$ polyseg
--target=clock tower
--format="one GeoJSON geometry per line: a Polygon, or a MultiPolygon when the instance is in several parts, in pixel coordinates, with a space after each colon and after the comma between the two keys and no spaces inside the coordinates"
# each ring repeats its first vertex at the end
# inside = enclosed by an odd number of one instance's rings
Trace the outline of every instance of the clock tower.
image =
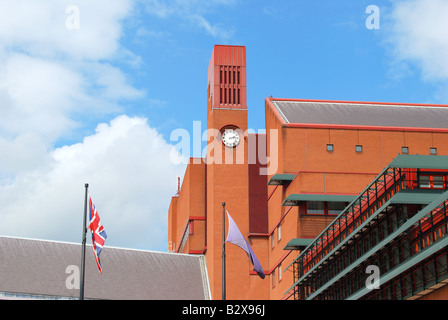
{"type": "MultiPolygon", "coordinates": [[[[226,209],[232,217],[246,240],[249,232],[249,213],[248,150],[247,123],[246,82],[246,48],[242,46],[233,46],[215,45],[212,54],[208,70],[207,111],[207,127],[206,186],[206,244],[207,248],[206,255],[210,281],[211,292],[213,299],[221,299],[222,293],[222,226],[223,210],[222,203],[226,202],[226,209]]],[[[251,264],[244,251],[232,244],[226,244],[226,299],[249,299],[249,293],[251,264]]],[[[226,233],[229,223],[226,219],[226,233]]]]}

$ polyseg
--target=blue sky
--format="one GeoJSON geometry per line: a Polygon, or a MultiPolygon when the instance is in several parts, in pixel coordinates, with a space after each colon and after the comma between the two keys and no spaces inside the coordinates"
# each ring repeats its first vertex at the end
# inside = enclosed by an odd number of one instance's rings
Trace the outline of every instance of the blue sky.
{"type": "Polygon", "coordinates": [[[249,127],[255,130],[264,128],[264,98],[269,96],[289,98],[447,104],[448,100],[448,0],[307,1],[291,0],[113,0],[5,0],[0,3],[0,198],[0,235],[79,242],[85,183],[91,184],[89,189],[109,236],[105,245],[166,251],[168,205],[176,190],[177,176],[183,176],[185,166],[172,161],[176,141],[170,141],[170,134],[177,129],[192,131],[194,121],[201,121],[203,131],[206,127],[207,68],[214,44],[245,45],[247,50],[247,67],[249,127]],[[365,10],[372,5],[377,6],[379,29],[368,29],[366,23],[372,13],[365,10]]]}
{"type": "MultiPolygon", "coordinates": [[[[444,103],[436,95],[438,88],[436,83],[423,81],[418,65],[399,60],[395,53],[396,48],[390,44],[394,22],[391,16],[395,7],[391,1],[271,1],[247,0],[243,1],[213,1],[205,9],[194,8],[166,15],[159,15],[139,5],[143,12],[139,14],[142,23],[137,30],[142,37],[135,36],[135,24],[129,23],[124,44],[142,58],[144,75],[131,77],[147,90],[148,96],[153,102],[147,113],[155,126],[165,135],[175,127],[190,128],[193,120],[205,121],[205,94],[207,82],[207,68],[213,44],[228,44],[243,45],[247,47],[249,124],[253,129],[264,128],[264,98],[268,96],[291,98],[424,103],[444,103]],[[380,29],[370,31],[365,25],[367,17],[366,8],[373,3],[380,8],[380,29]],[[187,16],[199,14],[218,30],[215,35],[187,16]]],[[[176,5],[168,1],[163,3],[169,8],[176,5]]],[[[201,1],[189,1],[201,5],[201,1]]]]}

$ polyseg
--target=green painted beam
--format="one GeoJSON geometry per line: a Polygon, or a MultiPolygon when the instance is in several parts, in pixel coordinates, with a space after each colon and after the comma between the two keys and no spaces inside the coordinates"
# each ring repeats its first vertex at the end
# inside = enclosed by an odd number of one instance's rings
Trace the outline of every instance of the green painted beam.
{"type": "MultiPolygon", "coordinates": [[[[307,298],[307,300],[311,300],[334,283],[351,271],[369,257],[371,256],[381,249],[387,244],[393,240],[408,229],[410,228],[422,218],[433,210],[442,203],[448,199],[448,191],[441,195],[429,205],[424,208],[420,211],[414,216],[407,221],[400,227],[380,242],[374,247],[355,261],[349,266],[341,272],[335,277],[326,283],[307,298]]],[[[440,245],[438,249],[442,248],[440,245]]],[[[361,228],[364,224],[359,227],[361,228]]],[[[355,234],[356,232],[351,233],[355,234]]]]}
{"type": "Polygon", "coordinates": [[[268,181],[268,185],[282,185],[288,182],[291,182],[297,176],[294,174],[275,174],[275,175],[271,177],[272,178],[268,181]]]}
{"type": "Polygon", "coordinates": [[[283,201],[282,206],[293,206],[298,204],[303,201],[313,201],[334,202],[346,202],[350,203],[358,196],[350,195],[345,195],[323,194],[291,194],[283,201]]]}
{"type": "Polygon", "coordinates": [[[394,158],[388,166],[390,168],[404,168],[425,169],[448,169],[448,156],[426,155],[405,155],[401,154],[394,158]]]}
{"type": "Polygon", "coordinates": [[[294,238],[290,240],[283,249],[284,250],[302,250],[306,248],[314,239],[315,238],[294,238]]]}

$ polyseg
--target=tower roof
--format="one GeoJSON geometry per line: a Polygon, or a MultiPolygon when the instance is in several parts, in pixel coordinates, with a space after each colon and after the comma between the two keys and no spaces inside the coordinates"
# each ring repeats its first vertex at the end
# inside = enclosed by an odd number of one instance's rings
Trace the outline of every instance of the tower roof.
{"type": "Polygon", "coordinates": [[[209,97],[213,108],[221,108],[246,109],[246,48],[243,46],[215,45],[211,56],[208,71],[209,97]]]}

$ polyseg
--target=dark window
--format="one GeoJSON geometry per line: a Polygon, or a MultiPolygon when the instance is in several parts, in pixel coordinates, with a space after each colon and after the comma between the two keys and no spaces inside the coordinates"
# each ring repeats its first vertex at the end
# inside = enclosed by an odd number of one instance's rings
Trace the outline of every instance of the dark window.
{"type": "Polygon", "coordinates": [[[334,147],[333,144],[327,144],[326,149],[328,151],[334,151],[334,147]]]}
{"type": "Polygon", "coordinates": [[[333,214],[337,215],[341,213],[345,208],[346,206],[344,202],[329,202],[327,203],[328,209],[328,214],[333,214]]]}
{"type": "Polygon", "coordinates": [[[324,202],[318,201],[311,201],[307,202],[307,214],[323,214],[325,213],[324,206],[324,202]]]}
{"type": "Polygon", "coordinates": [[[445,176],[437,175],[421,175],[420,177],[419,184],[420,188],[443,189],[445,188],[445,176]]]}
{"type": "Polygon", "coordinates": [[[342,202],[333,202],[313,201],[307,201],[305,207],[306,207],[305,214],[314,215],[337,215],[341,213],[345,208],[347,204],[348,203],[342,202]]]}
{"type": "Polygon", "coordinates": [[[430,188],[431,186],[430,180],[430,176],[426,175],[421,175],[420,178],[420,188],[430,188]]]}
{"type": "Polygon", "coordinates": [[[444,187],[444,177],[442,176],[433,176],[432,187],[438,189],[443,189],[444,187]]]}

